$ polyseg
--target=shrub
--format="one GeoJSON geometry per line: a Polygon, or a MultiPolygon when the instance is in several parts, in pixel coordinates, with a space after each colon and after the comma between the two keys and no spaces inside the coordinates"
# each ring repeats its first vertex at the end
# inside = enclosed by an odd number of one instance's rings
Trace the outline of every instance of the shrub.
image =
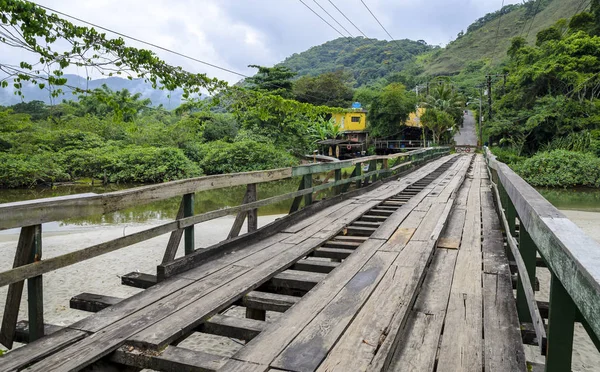
{"type": "Polygon", "coordinates": [[[230,143],[217,141],[204,144],[205,156],[201,163],[202,167],[207,174],[218,174],[270,169],[293,166],[297,164],[297,159],[287,152],[276,147],[270,144],[261,143],[249,140],[230,143]]]}
{"type": "Polygon", "coordinates": [[[527,182],[534,186],[563,187],[581,186],[600,187],[600,159],[589,153],[585,153],[563,150],[556,150],[549,152],[540,152],[528,159],[520,163],[512,166],[516,172],[520,174],[527,182]]]}
{"type": "Polygon", "coordinates": [[[28,156],[17,154],[0,153],[0,188],[30,187],[39,184],[50,184],[54,182],[67,181],[70,179],[69,175],[55,162],[53,158],[55,154],[50,152],[44,152],[44,153],[28,156]]]}
{"type": "Polygon", "coordinates": [[[518,150],[512,147],[492,147],[491,149],[492,153],[496,156],[498,160],[506,164],[511,165],[519,163],[525,159],[525,157],[519,155],[518,150]]]}

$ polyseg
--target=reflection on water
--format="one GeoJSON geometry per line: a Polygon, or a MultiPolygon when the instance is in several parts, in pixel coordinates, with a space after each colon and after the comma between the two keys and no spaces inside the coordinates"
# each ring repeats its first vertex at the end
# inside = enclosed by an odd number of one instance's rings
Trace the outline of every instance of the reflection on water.
{"type": "MultiPolygon", "coordinates": [[[[175,217],[181,201],[181,196],[132,207],[104,215],[95,215],[64,220],[59,222],[59,226],[74,225],[95,225],[133,223],[142,223],[155,220],[173,219],[175,217]]],[[[0,189],[0,204],[4,203],[36,199],[92,192],[98,194],[141,186],[139,185],[111,185],[105,186],[69,185],[52,188],[18,189],[0,189]]],[[[195,194],[195,213],[198,214],[229,207],[239,206],[244,196],[247,186],[238,186],[199,192],[195,194]]],[[[275,181],[258,185],[258,199],[262,199],[296,191],[301,178],[293,178],[285,180],[275,181]]],[[[291,199],[261,207],[258,211],[259,215],[287,214],[292,203],[291,199]]],[[[333,191],[329,189],[318,193],[314,200],[331,196],[333,191]]],[[[320,183],[317,179],[315,186],[320,183]]]]}
{"type": "Polygon", "coordinates": [[[558,209],[586,211],[591,212],[600,212],[600,189],[584,188],[561,189],[538,188],[537,191],[558,209]]]}

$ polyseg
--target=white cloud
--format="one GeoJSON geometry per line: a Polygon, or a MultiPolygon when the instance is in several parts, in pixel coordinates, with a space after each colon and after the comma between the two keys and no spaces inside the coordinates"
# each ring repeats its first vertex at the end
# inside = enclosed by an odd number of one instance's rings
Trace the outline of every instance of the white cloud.
{"type": "MultiPolygon", "coordinates": [[[[108,28],[244,74],[252,74],[249,64],[273,65],[294,53],[298,53],[339,36],[297,0],[100,0],[91,1],[69,0],[36,0],[41,4],[108,28]]],[[[398,39],[422,39],[431,44],[445,44],[476,19],[489,12],[499,9],[502,2],[498,0],[364,0],[392,35],[398,39]]],[[[359,0],[331,0],[370,38],[389,39],[359,0]]],[[[232,82],[239,80],[238,76],[159,50],[131,41],[130,45],[154,50],[160,57],[172,64],[179,65],[191,72],[200,72],[232,82]]],[[[355,36],[360,34],[331,5],[328,0],[316,0],[355,36]]],[[[14,63],[23,59],[23,53],[5,46],[0,46],[3,63],[14,63]]],[[[311,0],[303,0],[338,28],[311,0]]],[[[518,0],[506,0],[505,4],[521,2],[518,0]]],[[[83,75],[83,71],[69,71],[83,75]]]]}

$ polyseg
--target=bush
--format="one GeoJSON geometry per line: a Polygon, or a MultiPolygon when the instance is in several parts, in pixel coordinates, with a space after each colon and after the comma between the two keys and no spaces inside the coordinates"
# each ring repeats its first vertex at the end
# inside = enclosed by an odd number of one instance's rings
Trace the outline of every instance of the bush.
{"type": "Polygon", "coordinates": [[[201,163],[202,167],[207,174],[218,174],[270,169],[293,166],[297,164],[297,159],[287,152],[276,147],[270,144],[261,143],[249,140],[231,143],[220,141],[211,142],[203,145],[205,156],[201,163]]]}
{"type": "Polygon", "coordinates": [[[540,152],[528,159],[520,163],[513,166],[514,170],[518,173],[529,183],[534,186],[563,187],[581,186],[600,187],[600,159],[589,153],[585,153],[563,150],[556,150],[549,152],[540,152]]]}
{"type": "Polygon", "coordinates": [[[28,187],[34,186],[38,184],[50,184],[54,182],[67,181],[71,178],[54,160],[54,153],[46,152],[36,155],[28,156],[17,154],[0,153],[0,187],[5,188],[28,187]]]}
{"type": "Polygon", "coordinates": [[[517,164],[526,159],[525,157],[519,155],[517,150],[512,147],[493,147],[489,150],[491,150],[493,154],[497,157],[497,160],[509,165],[517,164]]]}

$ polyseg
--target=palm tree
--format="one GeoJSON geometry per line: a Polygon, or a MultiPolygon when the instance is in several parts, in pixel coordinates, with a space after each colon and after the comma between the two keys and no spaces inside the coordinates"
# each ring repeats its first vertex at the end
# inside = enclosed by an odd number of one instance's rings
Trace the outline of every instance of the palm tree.
{"type": "Polygon", "coordinates": [[[423,103],[424,107],[436,109],[450,114],[455,120],[457,125],[462,122],[463,114],[463,110],[465,106],[464,97],[453,89],[450,84],[440,84],[432,88],[429,95],[423,103]]]}

